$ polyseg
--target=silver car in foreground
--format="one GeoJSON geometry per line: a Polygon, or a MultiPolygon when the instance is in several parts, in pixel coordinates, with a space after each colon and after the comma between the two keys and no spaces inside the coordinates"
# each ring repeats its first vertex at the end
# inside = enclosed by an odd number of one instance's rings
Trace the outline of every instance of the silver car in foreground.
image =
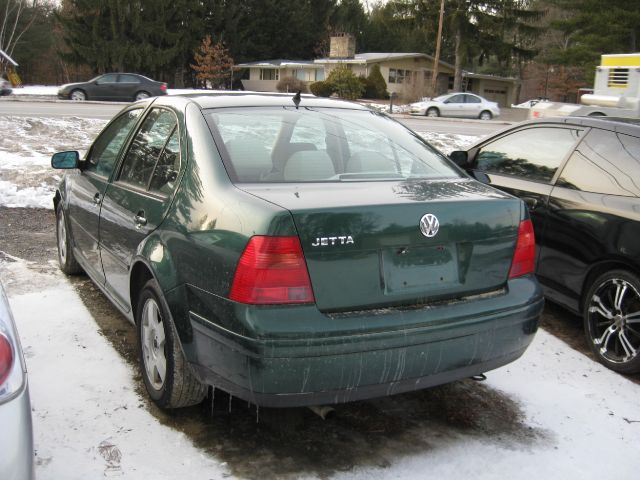
{"type": "Polygon", "coordinates": [[[411,104],[411,114],[424,115],[431,117],[455,117],[478,118],[484,120],[489,120],[500,115],[500,110],[498,104],[487,100],[477,95],[469,93],[451,93],[430,99],[424,99],[422,101],[411,104]]]}
{"type": "Polygon", "coordinates": [[[34,454],[31,410],[26,367],[15,325],[4,290],[0,284],[0,480],[34,480],[34,454]]]}

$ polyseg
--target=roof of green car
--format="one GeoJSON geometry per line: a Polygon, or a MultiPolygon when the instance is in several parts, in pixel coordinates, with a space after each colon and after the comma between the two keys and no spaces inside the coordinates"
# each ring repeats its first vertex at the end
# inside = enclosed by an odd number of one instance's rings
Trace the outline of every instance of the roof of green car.
{"type": "MultiPolygon", "coordinates": [[[[293,100],[294,94],[236,92],[232,93],[223,93],[184,94],[178,96],[190,98],[195,103],[202,109],[232,107],[236,107],[291,106],[295,106],[293,100]]],[[[302,95],[299,107],[317,107],[368,110],[368,108],[359,104],[342,100],[324,98],[307,95],[302,95]]]]}

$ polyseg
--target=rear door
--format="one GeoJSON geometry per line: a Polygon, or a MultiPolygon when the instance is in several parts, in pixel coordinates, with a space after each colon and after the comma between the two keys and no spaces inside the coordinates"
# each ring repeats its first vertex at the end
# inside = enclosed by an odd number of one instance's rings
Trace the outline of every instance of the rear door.
{"type": "Polygon", "coordinates": [[[545,292],[550,298],[573,309],[578,310],[584,280],[590,267],[605,258],[615,258],[620,256],[637,257],[640,247],[638,240],[640,221],[638,202],[640,195],[640,138],[593,127],[570,157],[559,176],[550,196],[548,220],[548,240],[541,249],[537,275],[544,284],[553,288],[545,292]]]}
{"type": "Polygon", "coordinates": [[[480,180],[523,199],[529,208],[534,229],[539,257],[540,249],[545,243],[545,228],[549,207],[549,196],[559,169],[580,139],[584,129],[571,126],[546,125],[522,129],[510,132],[481,146],[472,160],[472,167],[469,172],[480,180]]]}
{"type": "Polygon", "coordinates": [[[99,216],[104,194],[122,148],[128,136],[143,110],[142,108],[134,108],[122,113],[108,125],[95,141],[87,155],[82,167],[80,174],[73,176],[70,182],[71,187],[68,192],[68,219],[76,254],[85,268],[91,270],[92,277],[100,281],[105,280],[98,247],[99,233],[99,216]]]}
{"type": "Polygon", "coordinates": [[[480,98],[474,95],[469,94],[465,94],[464,117],[478,118],[482,110],[482,102],[480,98]]]}
{"type": "Polygon", "coordinates": [[[141,82],[140,78],[135,75],[127,74],[119,74],[117,83],[116,87],[116,95],[118,100],[130,101],[134,99],[135,95],[138,91],[143,90],[141,87],[141,82]]]}
{"type": "Polygon", "coordinates": [[[129,271],[136,249],[142,240],[160,225],[166,214],[181,171],[180,132],[176,115],[171,110],[163,108],[153,108],[147,115],[133,138],[117,175],[106,191],[100,218],[100,246],[107,287],[124,309],[129,309],[129,271]]]}

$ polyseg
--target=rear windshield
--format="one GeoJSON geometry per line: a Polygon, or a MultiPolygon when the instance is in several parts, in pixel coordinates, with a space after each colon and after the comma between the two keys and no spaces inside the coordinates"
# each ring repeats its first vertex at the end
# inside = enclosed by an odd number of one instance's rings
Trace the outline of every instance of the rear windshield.
{"type": "Polygon", "coordinates": [[[444,156],[402,125],[377,112],[327,108],[252,107],[208,110],[205,114],[232,180],[239,183],[259,183],[328,182],[458,178],[459,174],[444,156]]]}

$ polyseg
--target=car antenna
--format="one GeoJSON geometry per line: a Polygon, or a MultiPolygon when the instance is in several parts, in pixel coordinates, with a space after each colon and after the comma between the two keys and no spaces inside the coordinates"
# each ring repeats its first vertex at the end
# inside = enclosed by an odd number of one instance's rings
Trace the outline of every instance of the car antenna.
{"type": "Polygon", "coordinates": [[[301,91],[299,90],[293,98],[293,101],[296,107],[297,110],[301,101],[301,91]]]}

